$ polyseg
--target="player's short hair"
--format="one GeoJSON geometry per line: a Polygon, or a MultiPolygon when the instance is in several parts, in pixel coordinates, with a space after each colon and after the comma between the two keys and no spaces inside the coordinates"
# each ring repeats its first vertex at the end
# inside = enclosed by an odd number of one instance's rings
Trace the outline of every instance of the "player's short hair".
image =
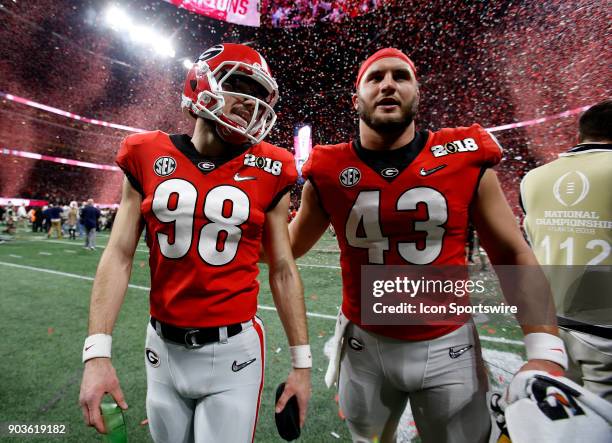
{"type": "Polygon", "coordinates": [[[612,142],[612,99],[607,99],[591,107],[583,113],[579,120],[579,143],[585,140],[594,141],[608,141],[612,142]]]}

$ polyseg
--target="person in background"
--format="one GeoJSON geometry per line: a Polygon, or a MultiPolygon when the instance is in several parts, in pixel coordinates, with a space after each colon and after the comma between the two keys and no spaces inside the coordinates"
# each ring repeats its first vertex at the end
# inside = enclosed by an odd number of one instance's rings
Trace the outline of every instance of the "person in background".
{"type": "Polygon", "coordinates": [[[96,248],[96,233],[98,221],[100,217],[100,210],[94,206],[94,200],[89,198],[80,213],[81,220],[86,232],[84,249],[95,250],[96,248]]]}
{"type": "Polygon", "coordinates": [[[524,227],[537,258],[548,274],[554,296],[561,337],[566,344],[570,364],[567,377],[612,403],[612,281],[610,269],[612,262],[612,200],[609,193],[612,188],[612,98],[590,107],[579,119],[579,143],[550,163],[534,169],[525,175],[521,184],[521,201],[525,214],[524,227]]]}
{"type": "Polygon", "coordinates": [[[6,224],[6,228],[3,232],[11,235],[15,234],[16,230],[15,223],[16,215],[15,210],[13,204],[9,201],[5,209],[4,214],[4,220],[6,224]]]}
{"type": "Polygon", "coordinates": [[[47,238],[51,238],[52,233],[56,232],[56,238],[60,239],[63,238],[61,223],[61,216],[62,208],[61,206],[50,203],[48,210],[48,217],[50,225],[49,229],[47,233],[47,238]]]}
{"type": "Polygon", "coordinates": [[[32,227],[32,231],[35,233],[39,232],[43,232],[43,211],[42,207],[39,206],[34,209],[34,213],[32,227]]]}
{"type": "Polygon", "coordinates": [[[69,237],[72,241],[76,239],[76,234],[78,215],[78,205],[76,201],[70,202],[67,218],[67,224],[69,237]]]}
{"type": "Polygon", "coordinates": [[[25,203],[20,203],[22,204],[18,207],[17,212],[18,226],[20,226],[25,230],[27,230],[28,226],[28,215],[25,203]]]}
{"type": "Polygon", "coordinates": [[[78,208],[78,213],[77,224],[78,234],[81,238],[85,237],[85,228],[81,219],[80,212],[81,214],[81,209],[85,207],[87,203],[86,202],[82,202],[80,206],[78,208]]]}

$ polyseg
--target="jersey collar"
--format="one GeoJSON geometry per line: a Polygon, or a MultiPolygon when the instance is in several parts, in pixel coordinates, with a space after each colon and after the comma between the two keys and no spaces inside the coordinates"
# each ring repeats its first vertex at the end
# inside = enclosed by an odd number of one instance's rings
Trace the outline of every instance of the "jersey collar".
{"type": "Polygon", "coordinates": [[[191,163],[195,165],[199,170],[205,174],[216,170],[221,166],[237,157],[247,151],[251,147],[233,147],[229,144],[226,151],[226,155],[219,157],[212,157],[203,155],[199,153],[193,144],[189,135],[185,134],[173,134],[169,136],[174,146],[189,159],[191,163]],[[197,166],[203,162],[212,162],[215,166],[213,169],[206,171],[197,166]]]}
{"type": "Polygon", "coordinates": [[[561,157],[566,156],[570,156],[583,153],[592,152],[612,152],[612,144],[596,143],[586,143],[584,144],[579,144],[570,149],[565,153],[560,154],[561,157]]]}
{"type": "Polygon", "coordinates": [[[355,153],[361,161],[377,173],[382,178],[389,182],[398,176],[410,165],[423,149],[427,143],[429,136],[429,132],[424,130],[415,132],[415,136],[411,142],[399,148],[391,150],[374,150],[365,148],[361,145],[359,135],[355,138],[352,144],[355,153]],[[390,177],[385,177],[381,172],[386,169],[392,169],[397,169],[397,174],[390,177]]]}

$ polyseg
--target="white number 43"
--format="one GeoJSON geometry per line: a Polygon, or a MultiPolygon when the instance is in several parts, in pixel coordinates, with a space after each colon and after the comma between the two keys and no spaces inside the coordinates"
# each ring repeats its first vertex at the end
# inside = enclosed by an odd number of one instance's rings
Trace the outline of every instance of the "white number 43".
{"type": "MultiPolygon", "coordinates": [[[[431,263],[440,255],[445,229],[442,225],[448,220],[448,211],[445,198],[439,191],[426,187],[417,187],[408,190],[401,195],[396,204],[396,211],[405,211],[416,210],[418,202],[426,204],[429,216],[428,220],[414,221],[414,230],[426,232],[425,246],[421,251],[414,242],[398,242],[398,251],[401,257],[409,263],[423,265],[431,263]]],[[[380,191],[361,191],[356,200],[347,219],[345,230],[347,242],[351,246],[368,250],[368,261],[372,264],[384,264],[384,252],[389,250],[389,238],[383,235],[380,222],[380,191]],[[362,224],[365,235],[358,236],[359,224],[362,224]]]]}

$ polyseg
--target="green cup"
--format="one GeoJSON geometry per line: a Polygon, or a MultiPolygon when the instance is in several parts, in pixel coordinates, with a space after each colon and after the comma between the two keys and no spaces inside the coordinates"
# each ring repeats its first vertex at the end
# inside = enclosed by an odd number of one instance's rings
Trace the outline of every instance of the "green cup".
{"type": "Polygon", "coordinates": [[[103,441],[107,443],[127,443],[127,432],[124,414],[122,409],[113,401],[104,401],[100,407],[106,430],[103,441]]]}

